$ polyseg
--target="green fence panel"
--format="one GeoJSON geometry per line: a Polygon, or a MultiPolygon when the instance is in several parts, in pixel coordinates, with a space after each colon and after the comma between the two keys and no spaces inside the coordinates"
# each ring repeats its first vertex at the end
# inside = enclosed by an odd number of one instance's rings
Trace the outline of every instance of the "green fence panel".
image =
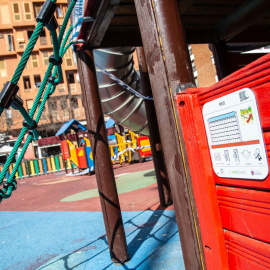
{"type": "Polygon", "coordinates": [[[21,179],[23,177],[22,166],[20,163],[18,170],[19,176],[21,179]]]}
{"type": "Polygon", "coordinates": [[[59,158],[57,155],[55,158],[56,168],[58,172],[60,169],[59,158]]]}
{"type": "Polygon", "coordinates": [[[34,163],[37,176],[39,173],[40,175],[39,165],[38,164],[38,160],[34,160],[34,163]]]}

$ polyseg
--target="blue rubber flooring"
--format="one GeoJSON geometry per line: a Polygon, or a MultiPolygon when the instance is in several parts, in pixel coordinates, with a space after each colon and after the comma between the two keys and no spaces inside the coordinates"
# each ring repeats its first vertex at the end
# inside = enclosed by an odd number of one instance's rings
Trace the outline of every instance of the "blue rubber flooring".
{"type": "Polygon", "coordinates": [[[38,269],[42,270],[83,269],[99,270],[102,269],[130,269],[165,270],[184,269],[184,265],[174,211],[170,210],[157,210],[155,211],[148,210],[136,212],[122,212],[125,230],[127,238],[128,250],[130,257],[130,261],[125,264],[116,265],[111,261],[105,234],[105,229],[101,212],[0,212],[0,270],[26,270],[38,269]]]}

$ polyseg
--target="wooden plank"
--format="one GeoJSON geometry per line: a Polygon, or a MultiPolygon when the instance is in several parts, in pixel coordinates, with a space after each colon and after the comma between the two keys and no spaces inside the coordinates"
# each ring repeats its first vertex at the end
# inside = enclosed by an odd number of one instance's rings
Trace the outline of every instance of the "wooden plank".
{"type": "Polygon", "coordinates": [[[222,17],[220,16],[194,16],[188,15],[190,16],[184,15],[182,18],[184,24],[195,25],[207,24],[208,25],[214,25],[218,22],[219,22],[222,17]]]}
{"type": "Polygon", "coordinates": [[[255,28],[251,28],[251,26],[248,30],[244,31],[236,36],[230,40],[230,43],[258,43],[262,42],[266,43],[270,43],[270,28],[269,30],[261,31],[261,28],[257,26],[255,28]]]}
{"type": "Polygon", "coordinates": [[[85,101],[85,108],[88,130],[93,151],[93,158],[95,166],[95,171],[99,194],[106,231],[107,238],[111,259],[115,262],[124,262],[128,260],[128,255],[127,246],[121,213],[118,195],[111,160],[108,143],[104,119],[101,104],[97,79],[92,51],[82,50],[77,51],[78,69],[81,81],[83,98],[85,101]]]}
{"type": "Polygon", "coordinates": [[[133,3],[134,5],[134,0],[121,0],[121,4],[129,3],[133,3]]]}
{"type": "Polygon", "coordinates": [[[186,11],[194,4],[194,0],[181,0],[183,1],[179,1],[179,8],[181,16],[183,13],[184,15],[186,11]]]}
{"type": "Polygon", "coordinates": [[[119,32],[117,33],[121,32],[125,33],[130,32],[139,32],[140,34],[139,26],[135,26],[125,25],[124,26],[120,25],[114,25],[109,27],[107,32],[119,32]]]}
{"type": "MultiPolygon", "coordinates": [[[[187,33],[188,36],[189,34],[189,32],[198,31],[196,32],[201,31],[211,31],[211,25],[205,24],[196,25],[192,24],[185,24],[184,27],[185,25],[185,30],[187,33]]],[[[191,43],[189,42],[188,42],[189,44],[191,43]]]]}
{"type": "Polygon", "coordinates": [[[226,15],[231,12],[235,9],[235,6],[229,6],[231,5],[226,6],[216,5],[192,5],[185,13],[185,15],[200,15],[200,16],[204,15],[215,16],[226,15]]]}
{"type": "Polygon", "coordinates": [[[211,5],[222,5],[220,6],[232,5],[237,6],[245,2],[247,0],[194,0],[194,4],[201,4],[206,5],[204,4],[211,5]]]}
{"type": "Polygon", "coordinates": [[[115,13],[116,15],[125,14],[132,15],[136,15],[136,11],[135,6],[134,4],[120,4],[118,8],[115,13]]]}
{"type": "Polygon", "coordinates": [[[112,20],[110,25],[112,26],[117,25],[138,25],[138,21],[137,16],[135,16],[118,15],[114,16],[112,20]]]}
{"type": "Polygon", "coordinates": [[[238,35],[240,33],[247,29],[252,25],[269,13],[270,7],[270,2],[267,0],[263,0],[257,1],[249,0],[240,6],[220,21],[218,23],[214,28],[217,32],[216,37],[220,40],[225,40],[227,41],[238,35]]]}
{"type": "Polygon", "coordinates": [[[119,32],[113,32],[107,31],[100,45],[99,46],[104,48],[113,47],[137,47],[142,46],[142,42],[141,38],[140,31],[138,31],[132,32],[128,30],[127,32],[123,31],[119,32]]]}
{"type": "Polygon", "coordinates": [[[135,0],[136,8],[138,16],[148,70],[154,98],[162,145],[164,145],[164,156],[173,198],[178,228],[180,236],[183,255],[186,269],[204,269],[204,251],[201,246],[200,229],[198,224],[197,215],[193,198],[190,181],[189,169],[185,170],[184,165],[188,166],[186,162],[186,154],[181,129],[174,108],[174,100],[172,96],[172,91],[174,91],[179,83],[193,82],[193,78],[191,64],[183,29],[177,8],[177,3],[173,0],[160,1],[154,0],[135,0]],[[167,135],[170,130],[170,136],[167,135]]]}
{"type": "Polygon", "coordinates": [[[110,24],[116,10],[119,4],[120,0],[105,0],[98,13],[98,16],[94,24],[94,26],[90,33],[88,34],[92,35],[86,39],[88,40],[88,45],[93,46],[98,46],[101,42],[110,24]]]}

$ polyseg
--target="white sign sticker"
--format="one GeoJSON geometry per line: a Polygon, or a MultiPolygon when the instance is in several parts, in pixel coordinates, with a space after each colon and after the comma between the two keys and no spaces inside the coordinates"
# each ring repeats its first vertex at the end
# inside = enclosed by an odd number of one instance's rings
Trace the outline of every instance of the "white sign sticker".
{"type": "Polygon", "coordinates": [[[245,88],[212,101],[205,104],[203,108],[203,115],[214,172],[220,177],[261,180],[265,179],[268,175],[269,169],[264,141],[256,99],[255,95],[251,89],[245,88]]]}
{"type": "Polygon", "coordinates": [[[80,32],[83,21],[84,10],[85,6],[85,0],[77,0],[77,1],[74,7],[73,12],[73,27],[74,25],[72,32],[70,40],[70,42],[74,42],[78,40],[77,39],[79,32],[80,32]]]}

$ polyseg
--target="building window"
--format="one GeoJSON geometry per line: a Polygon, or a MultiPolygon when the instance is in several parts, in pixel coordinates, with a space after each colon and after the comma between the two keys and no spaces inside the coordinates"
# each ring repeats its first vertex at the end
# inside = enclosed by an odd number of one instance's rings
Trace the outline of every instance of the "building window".
{"type": "Polygon", "coordinates": [[[48,51],[44,51],[42,52],[43,60],[44,65],[49,65],[49,52],[48,51]]]}
{"type": "Polygon", "coordinates": [[[48,107],[49,111],[57,110],[57,104],[56,100],[49,100],[48,103],[48,107]]]}
{"type": "Polygon", "coordinates": [[[45,29],[44,31],[44,28],[40,34],[40,44],[43,45],[47,45],[47,41],[45,29]]]}
{"type": "Polygon", "coordinates": [[[14,19],[15,21],[19,21],[21,20],[21,16],[20,12],[19,3],[12,3],[13,9],[13,13],[14,19]]]}
{"type": "Polygon", "coordinates": [[[56,12],[57,18],[63,18],[64,17],[63,6],[64,5],[57,5],[56,12]]]}
{"type": "Polygon", "coordinates": [[[10,109],[6,109],[5,112],[6,119],[6,123],[9,127],[13,124],[12,115],[12,110],[10,109]]]}
{"type": "Polygon", "coordinates": [[[72,66],[72,50],[70,47],[66,52],[65,56],[65,60],[66,64],[67,67],[72,66]]]}
{"type": "Polygon", "coordinates": [[[16,35],[17,45],[19,49],[23,49],[25,48],[25,44],[24,35],[22,30],[18,30],[16,33],[16,35]]]}
{"type": "Polygon", "coordinates": [[[64,83],[59,83],[57,87],[58,87],[58,91],[60,92],[64,92],[65,91],[65,87],[64,83]]]}
{"type": "Polygon", "coordinates": [[[67,78],[68,84],[72,84],[75,83],[75,78],[73,70],[72,72],[67,72],[67,78]]]}
{"type": "Polygon", "coordinates": [[[2,24],[9,24],[11,23],[10,18],[9,8],[7,4],[1,4],[0,7],[0,11],[2,24]]]}
{"type": "Polygon", "coordinates": [[[38,57],[38,53],[32,53],[31,56],[32,67],[35,68],[39,67],[38,57]]]}
{"type": "Polygon", "coordinates": [[[61,109],[63,110],[67,109],[67,100],[65,99],[61,99],[60,101],[61,109]]]}
{"type": "Polygon", "coordinates": [[[0,77],[6,77],[7,75],[7,73],[4,59],[2,58],[0,58],[0,77]]]}
{"type": "Polygon", "coordinates": [[[71,109],[72,108],[78,108],[79,106],[78,107],[78,102],[77,98],[72,97],[70,100],[71,109]]]}
{"type": "Polygon", "coordinates": [[[12,117],[12,111],[10,108],[5,110],[5,115],[7,119],[11,119],[12,117]]]}
{"type": "Polygon", "coordinates": [[[8,51],[14,51],[13,38],[12,34],[8,34],[6,35],[7,39],[7,47],[8,51]]]}
{"type": "Polygon", "coordinates": [[[33,104],[33,100],[26,100],[26,105],[28,113],[29,113],[32,108],[33,104]]]}
{"type": "Polygon", "coordinates": [[[58,122],[59,120],[59,113],[57,111],[53,111],[52,114],[52,118],[53,122],[58,122]]]}
{"type": "Polygon", "coordinates": [[[41,9],[43,4],[41,3],[39,4],[34,4],[35,17],[37,17],[37,16],[41,9]]]}
{"type": "Polygon", "coordinates": [[[195,84],[198,88],[199,86],[198,78],[195,78],[195,84]]]}
{"type": "Polygon", "coordinates": [[[215,62],[214,57],[215,56],[211,55],[212,64],[215,65],[215,62]]]}
{"type": "Polygon", "coordinates": [[[24,8],[24,14],[25,20],[32,20],[31,12],[30,7],[30,3],[25,3],[23,4],[24,8]]]}
{"type": "Polygon", "coordinates": [[[30,78],[29,76],[25,76],[23,77],[24,89],[26,90],[31,89],[31,85],[30,78]]]}
{"type": "Polygon", "coordinates": [[[41,79],[40,75],[34,75],[34,78],[35,88],[39,88],[41,84],[41,79]]]}
{"type": "Polygon", "coordinates": [[[33,33],[33,30],[28,30],[27,33],[28,39],[29,41],[33,33]]]}

